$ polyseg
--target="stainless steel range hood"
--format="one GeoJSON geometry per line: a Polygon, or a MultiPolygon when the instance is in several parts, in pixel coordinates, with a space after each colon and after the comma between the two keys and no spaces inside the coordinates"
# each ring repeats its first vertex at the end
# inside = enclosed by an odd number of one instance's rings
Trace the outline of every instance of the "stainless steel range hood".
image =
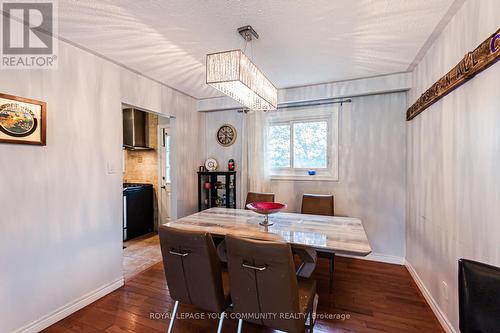
{"type": "Polygon", "coordinates": [[[146,150],[150,149],[148,139],[148,130],[147,115],[145,112],[132,108],[128,108],[123,110],[123,146],[125,149],[136,150],[146,150]]]}

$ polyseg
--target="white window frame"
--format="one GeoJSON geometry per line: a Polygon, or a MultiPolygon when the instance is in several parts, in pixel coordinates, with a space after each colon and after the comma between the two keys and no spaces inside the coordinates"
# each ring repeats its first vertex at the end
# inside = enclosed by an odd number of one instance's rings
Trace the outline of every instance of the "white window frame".
{"type": "Polygon", "coordinates": [[[338,137],[339,105],[332,105],[327,105],[307,107],[302,107],[294,109],[288,109],[270,112],[267,118],[265,134],[266,147],[267,149],[267,139],[268,127],[274,125],[290,125],[290,167],[286,168],[269,168],[269,173],[272,180],[295,180],[318,181],[338,181],[338,167],[339,163],[338,154],[338,137]],[[293,168],[294,159],[293,140],[293,123],[324,122],[325,120],[327,124],[327,168],[293,168]],[[308,170],[315,170],[316,174],[312,176],[308,174],[308,170]]]}

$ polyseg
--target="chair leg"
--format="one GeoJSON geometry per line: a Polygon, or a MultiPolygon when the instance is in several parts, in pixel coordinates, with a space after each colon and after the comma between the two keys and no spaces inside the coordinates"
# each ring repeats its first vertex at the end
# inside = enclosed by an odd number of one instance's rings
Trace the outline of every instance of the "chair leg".
{"type": "Polygon", "coordinates": [[[329,276],[329,293],[332,293],[333,291],[333,281],[334,267],[335,253],[333,253],[330,255],[329,276]]]}
{"type": "Polygon", "coordinates": [[[237,333],[241,333],[242,331],[243,320],[241,319],[240,318],[238,322],[237,333]]]}
{"type": "Polygon", "coordinates": [[[319,301],[319,297],[317,293],[315,293],[313,301],[312,306],[308,314],[308,316],[305,324],[308,329],[309,332],[313,332],[313,328],[315,324],[315,319],[317,310],[317,306],[319,301]]]}
{"type": "Polygon", "coordinates": [[[167,333],[171,333],[173,328],[174,323],[176,315],[178,309],[179,301],[176,301],[174,305],[174,309],[173,310],[172,315],[168,329],[167,333]]]}
{"type": "Polygon", "coordinates": [[[217,333],[221,333],[222,331],[223,322],[225,317],[225,312],[222,312],[220,315],[219,323],[218,326],[217,333]]]}

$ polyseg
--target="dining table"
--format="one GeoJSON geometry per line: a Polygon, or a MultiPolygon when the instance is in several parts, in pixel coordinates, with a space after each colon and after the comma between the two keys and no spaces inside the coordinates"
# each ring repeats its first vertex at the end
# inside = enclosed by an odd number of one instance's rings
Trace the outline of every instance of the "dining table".
{"type": "MultiPolygon", "coordinates": [[[[313,273],[317,260],[317,252],[324,253],[340,254],[365,257],[372,252],[362,221],[358,218],[352,217],[329,216],[280,212],[269,216],[269,220],[274,224],[270,226],[263,226],[259,224],[265,217],[250,210],[215,207],[166,223],[165,226],[188,230],[206,231],[214,236],[222,237],[229,235],[264,240],[282,241],[289,243],[294,251],[302,259],[302,263],[297,272],[298,276],[307,276],[313,273]]],[[[333,279],[333,271],[331,270],[329,279],[333,279]]]]}

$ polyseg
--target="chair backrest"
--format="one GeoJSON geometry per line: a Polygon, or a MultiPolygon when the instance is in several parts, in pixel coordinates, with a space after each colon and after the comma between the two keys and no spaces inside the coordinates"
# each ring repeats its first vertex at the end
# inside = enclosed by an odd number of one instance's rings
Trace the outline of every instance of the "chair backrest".
{"type": "Polygon", "coordinates": [[[304,320],[296,319],[280,318],[280,314],[299,314],[298,286],[290,244],[280,242],[264,241],[240,238],[232,236],[226,236],[226,241],[228,260],[228,267],[231,289],[231,296],[234,307],[234,312],[245,315],[252,314],[277,314],[276,318],[265,316],[250,318],[246,317],[242,318],[247,321],[288,332],[299,332],[303,330],[304,320]]]}
{"type": "Polygon", "coordinates": [[[321,215],[334,216],[334,195],[309,194],[304,194],[302,200],[301,214],[308,214],[321,215]]]}
{"type": "Polygon", "coordinates": [[[170,295],[174,300],[193,305],[207,311],[220,312],[224,311],[227,307],[227,301],[224,295],[222,277],[221,267],[211,235],[209,233],[196,231],[187,231],[169,227],[161,226],[159,230],[161,248],[166,277],[170,295]]]}
{"type": "Polygon", "coordinates": [[[461,333],[496,333],[500,332],[500,268],[469,260],[463,259],[459,259],[459,325],[461,333]]]}
{"type": "Polygon", "coordinates": [[[255,202],[274,202],[275,198],[275,194],[273,193],[264,193],[252,192],[248,192],[245,204],[245,209],[247,209],[246,206],[247,204],[255,202]]]}

